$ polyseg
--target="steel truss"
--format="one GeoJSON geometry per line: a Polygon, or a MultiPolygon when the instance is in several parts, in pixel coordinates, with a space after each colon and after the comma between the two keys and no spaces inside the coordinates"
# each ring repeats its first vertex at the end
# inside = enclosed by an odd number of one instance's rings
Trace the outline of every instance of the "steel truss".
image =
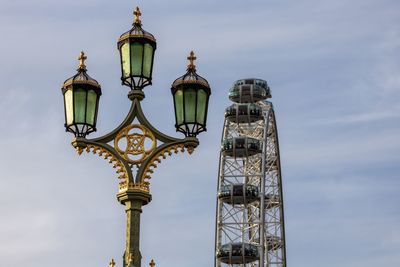
{"type": "Polygon", "coordinates": [[[222,150],[220,156],[218,187],[218,193],[225,187],[240,184],[256,186],[260,194],[256,201],[232,204],[222,200],[217,196],[215,259],[215,267],[225,266],[278,267],[286,267],[285,235],[284,224],[283,199],[282,184],[277,127],[272,103],[263,100],[255,103],[262,107],[263,119],[250,123],[238,123],[225,119],[221,143],[228,139],[238,137],[250,137],[260,141],[262,146],[261,153],[244,157],[237,157],[224,154],[222,150]],[[235,243],[250,244],[256,246],[259,254],[258,259],[251,262],[233,263],[222,262],[217,253],[223,245],[235,243]]]}

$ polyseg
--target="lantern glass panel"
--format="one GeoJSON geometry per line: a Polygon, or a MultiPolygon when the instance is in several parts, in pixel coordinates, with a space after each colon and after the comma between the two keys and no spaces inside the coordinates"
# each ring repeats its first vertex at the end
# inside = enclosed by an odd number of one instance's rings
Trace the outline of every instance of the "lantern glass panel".
{"type": "Polygon", "coordinates": [[[142,71],[143,53],[143,45],[140,43],[136,42],[131,44],[131,51],[132,75],[135,76],[140,76],[142,75],[142,71]]]}
{"type": "Polygon", "coordinates": [[[121,56],[122,64],[123,78],[131,76],[130,75],[130,56],[129,43],[124,43],[121,48],[121,56]]]}
{"type": "Polygon", "coordinates": [[[198,124],[204,125],[204,124],[206,109],[207,93],[202,89],[200,89],[197,94],[197,117],[196,119],[198,124]]]}
{"type": "Polygon", "coordinates": [[[64,95],[66,119],[66,124],[69,125],[73,124],[73,99],[72,90],[70,89],[66,91],[64,95]]]}
{"type": "Polygon", "coordinates": [[[75,123],[85,123],[86,103],[86,91],[83,89],[81,88],[77,88],[74,94],[74,107],[75,119],[75,123]]]}
{"type": "Polygon", "coordinates": [[[149,78],[151,74],[152,64],[153,51],[153,47],[149,44],[147,42],[144,46],[144,50],[143,65],[143,76],[149,78]]]}
{"type": "Polygon", "coordinates": [[[95,115],[96,112],[97,96],[96,92],[93,90],[89,90],[88,93],[87,99],[87,103],[86,120],[87,124],[94,125],[95,115]]]}
{"type": "Polygon", "coordinates": [[[188,123],[195,123],[196,121],[196,93],[195,89],[189,88],[184,90],[186,91],[185,92],[184,96],[185,100],[185,122],[188,123]]]}
{"type": "Polygon", "coordinates": [[[176,123],[179,125],[183,123],[184,119],[184,115],[183,100],[183,93],[181,89],[179,90],[177,90],[174,96],[175,105],[176,113],[176,123]]]}

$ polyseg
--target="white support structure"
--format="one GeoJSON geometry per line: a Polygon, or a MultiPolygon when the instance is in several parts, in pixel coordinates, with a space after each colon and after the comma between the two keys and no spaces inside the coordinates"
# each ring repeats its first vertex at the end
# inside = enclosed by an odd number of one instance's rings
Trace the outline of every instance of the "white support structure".
{"type": "MultiPolygon", "coordinates": [[[[231,106],[233,116],[229,117],[226,113],[221,143],[220,162],[218,180],[218,188],[216,220],[215,267],[227,266],[278,267],[286,267],[285,239],[282,184],[277,128],[272,103],[264,100],[269,96],[269,88],[264,80],[267,93],[261,100],[250,102],[242,99],[242,91],[250,88],[253,95],[253,86],[248,87],[247,84],[257,84],[254,82],[263,80],[248,79],[236,82],[234,87],[241,90],[239,103],[231,106]],[[253,111],[254,118],[250,119],[250,110],[255,111],[256,107],[260,111],[257,116],[253,111]],[[246,116],[249,118],[246,123],[246,116]],[[240,109],[245,112],[240,113],[240,109]],[[239,118],[242,114],[244,118],[239,118]]],[[[251,95],[251,100],[255,99],[251,95]]]]}

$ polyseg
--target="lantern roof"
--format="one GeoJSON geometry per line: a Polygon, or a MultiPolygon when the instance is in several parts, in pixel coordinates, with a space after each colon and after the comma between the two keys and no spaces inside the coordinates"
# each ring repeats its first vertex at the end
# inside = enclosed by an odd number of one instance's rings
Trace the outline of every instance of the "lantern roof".
{"type": "Polygon", "coordinates": [[[132,37],[135,38],[144,38],[154,42],[156,42],[156,40],[154,36],[150,33],[142,29],[142,24],[140,18],[142,14],[138,6],[135,10],[133,13],[135,17],[132,25],[133,27],[128,31],[122,34],[119,39],[118,42],[119,43],[123,41],[132,37]]]}
{"type": "Polygon", "coordinates": [[[173,82],[172,87],[173,88],[175,88],[180,85],[185,84],[198,84],[210,89],[210,86],[207,80],[196,73],[196,67],[194,63],[194,62],[197,58],[192,50],[187,58],[189,61],[189,63],[187,67],[187,73],[182,76],[178,78],[173,82]]]}
{"type": "Polygon", "coordinates": [[[99,89],[101,89],[101,85],[94,79],[90,77],[87,73],[86,64],[85,66],[85,61],[87,58],[84,52],[82,50],[78,59],[79,61],[79,65],[77,70],[78,72],[77,74],[71,77],[65,81],[63,85],[63,89],[71,85],[76,84],[88,84],[98,88],[99,89]]]}

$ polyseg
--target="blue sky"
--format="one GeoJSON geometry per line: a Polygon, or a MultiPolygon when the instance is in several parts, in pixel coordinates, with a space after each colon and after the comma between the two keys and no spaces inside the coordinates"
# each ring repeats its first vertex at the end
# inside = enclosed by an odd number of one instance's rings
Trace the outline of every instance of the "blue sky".
{"type": "Polygon", "coordinates": [[[120,34],[129,29],[134,6],[141,6],[143,27],[156,36],[158,43],[155,60],[153,86],[145,88],[146,98],[142,105],[151,122],[168,134],[179,136],[174,129],[173,105],[170,90],[171,82],[185,71],[187,53],[193,49],[198,57],[198,73],[208,79],[212,87],[207,133],[200,134],[201,145],[192,156],[180,154],[163,162],[152,177],[153,201],[143,209],[141,241],[144,267],[153,257],[158,266],[213,266],[215,206],[218,160],[224,108],[230,104],[226,93],[236,79],[251,77],[266,79],[271,86],[279,132],[284,184],[288,266],[354,267],[397,266],[400,262],[400,181],[399,177],[400,167],[400,60],[400,2],[386,0],[320,1],[314,0],[282,1],[176,1],[98,1],[0,0],[0,59],[0,112],[1,116],[0,195],[0,266],[106,266],[113,256],[120,267],[124,244],[125,219],[123,207],[116,201],[117,179],[108,163],[91,154],[78,157],[70,145],[71,136],[64,132],[61,87],[63,81],[75,73],[79,51],[87,52],[89,74],[102,84],[103,92],[96,136],[112,130],[124,117],[128,110],[127,89],[120,85],[120,69],[116,42],[120,34]]]}

